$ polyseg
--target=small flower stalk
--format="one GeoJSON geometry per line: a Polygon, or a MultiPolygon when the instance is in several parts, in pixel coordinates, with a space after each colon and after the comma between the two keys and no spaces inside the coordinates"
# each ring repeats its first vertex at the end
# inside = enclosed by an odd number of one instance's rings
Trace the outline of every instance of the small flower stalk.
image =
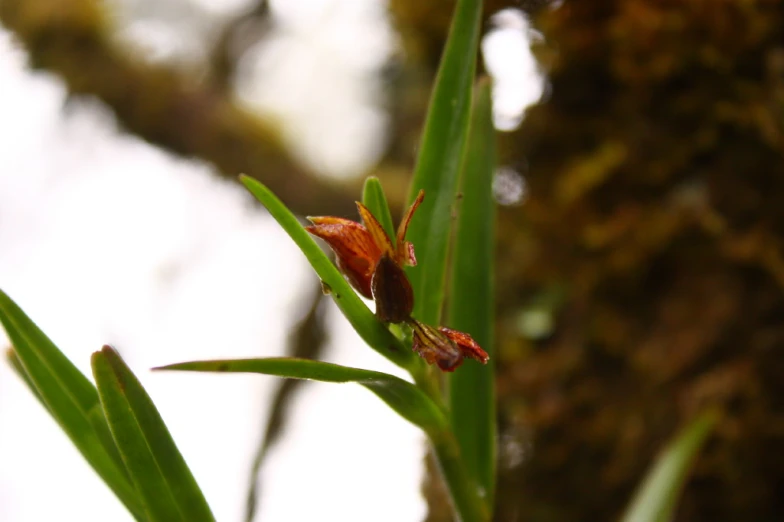
{"type": "Polygon", "coordinates": [[[489,356],[468,334],[443,327],[436,328],[422,323],[411,316],[414,304],[414,292],[403,268],[417,264],[413,245],[404,239],[412,217],[424,198],[422,189],[401,222],[393,242],[367,207],[360,202],[356,202],[362,223],[338,217],[308,217],[313,224],[306,227],[307,231],[325,241],[335,253],[338,267],[352,287],[365,297],[376,302],[376,316],[385,323],[405,323],[411,327],[413,334],[412,349],[430,364],[435,364],[443,371],[451,372],[461,365],[466,357],[475,359],[483,364],[487,363],[489,356]]]}

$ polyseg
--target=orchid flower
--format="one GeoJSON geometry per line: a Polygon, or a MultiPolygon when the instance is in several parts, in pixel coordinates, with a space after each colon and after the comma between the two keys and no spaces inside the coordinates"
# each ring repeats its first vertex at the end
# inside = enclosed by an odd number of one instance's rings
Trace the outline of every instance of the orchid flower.
{"type": "Polygon", "coordinates": [[[338,267],[352,286],[363,296],[376,301],[377,314],[382,321],[397,323],[405,321],[410,315],[414,304],[413,290],[402,267],[417,265],[413,245],[404,239],[411,219],[424,197],[424,191],[420,191],[417,197],[406,213],[398,228],[394,243],[389,237],[379,222],[366,206],[357,201],[359,214],[364,224],[338,217],[308,217],[313,224],[305,228],[307,231],[326,241],[336,254],[338,267]]]}
{"type": "Polygon", "coordinates": [[[436,363],[443,371],[454,371],[463,361],[465,357],[473,358],[484,364],[488,361],[488,355],[468,334],[443,327],[436,328],[426,325],[411,317],[414,303],[413,289],[404,271],[404,266],[416,266],[414,247],[405,237],[410,221],[424,197],[424,191],[420,190],[419,194],[407,211],[398,228],[394,243],[379,222],[366,206],[359,202],[356,203],[363,224],[340,217],[307,217],[313,224],[305,228],[308,232],[326,241],[335,253],[338,267],[351,285],[362,295],[376,302],[376,314],[381,321],[391,323],[406,323],[413,329],[413,349],[430,364],[436,363]]]}

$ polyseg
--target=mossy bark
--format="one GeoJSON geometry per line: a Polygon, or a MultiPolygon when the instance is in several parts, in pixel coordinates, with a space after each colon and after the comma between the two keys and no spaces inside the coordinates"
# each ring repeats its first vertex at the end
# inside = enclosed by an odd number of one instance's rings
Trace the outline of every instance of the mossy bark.
{"type": "Polygon", "coordinates": [[[726,414],[693,472],[676,520],[779,520],[784,518],[784,221],[784,3],[761,1],[687,1],[603,0],[594,2],[566,1],[560,8],[542,11],[535,22],[546,38],[537,51],[548,71],[549,95],[529,112],[521,128],[504,139],[505,162],[524,171],[528,192],[524,205],[502,210],[499,231],[499,379],[502,459],[496,519],[558,521],[616,519],[656,452],[676,430],[706,404],[717,404],[726,414]],[[555,320],[553,333],[541,339],[526,338],[517,326],[524,314],[543,310],[555,320]]]}

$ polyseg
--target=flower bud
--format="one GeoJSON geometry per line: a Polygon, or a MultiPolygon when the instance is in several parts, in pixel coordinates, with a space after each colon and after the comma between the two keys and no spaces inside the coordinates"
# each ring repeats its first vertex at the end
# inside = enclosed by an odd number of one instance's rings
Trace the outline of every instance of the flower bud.
{"type": "Polygon", "coordinates": [[[372,293],[376,304],[376,314],[379,319],[384,322],[399,323],[408,320],[413,309],[414,303],[413,289],[404,271],[395,261],[385,254],[380,259],[375,268],[371,282],[372,293]]]}

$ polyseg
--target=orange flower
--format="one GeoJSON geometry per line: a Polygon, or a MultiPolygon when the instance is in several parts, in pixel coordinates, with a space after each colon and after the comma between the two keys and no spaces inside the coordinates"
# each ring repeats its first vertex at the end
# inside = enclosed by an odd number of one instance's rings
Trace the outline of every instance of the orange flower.
{"type": "Polygon", "coordinates": [[[408,321],[413,331],[413,344],[412,349],[416,352],[430,364],[436,363],[442,371],[452,372],[461,365],[465,357],[473,358],[483,364],[488,362],[489,356],[473,339],[469,334],[443,327],[435,328],[420,322],[413,318],[408,321]]]}
{"type": "MultiPolygon", "coordinates": [[[[380,281],[403,281],[401,284],[410,286],[401,267],[417,265],[413,245],[405,239],[408,226],[415,211],[424,198],[424,191],[420,191],[416,199],[406,213],[397,231],[394,244],[380,224],[365,205],[357,201],[359,213],[364,225],[350,220],[337,217],[308,217],[313,225],[306,227],[307,231],[326,241],[336,254],[338,266],[350,284],[361,294],[367,298],[374,298],[379,301],[372,284],[373,277],[383,257],[389,258],[384,263],[380,281]]],[[[388,285],[376,283],[376,292],[387,293],[400,293],[388,285]]],[[[390,298],[382,295],[382,299],[386,305],[390,298]]],[[[413,307],[413,292],[401,291],[411,294],[411,307],[413,307]]],[[[394,319],[400,315],[395,314],[394,319]]]]}

